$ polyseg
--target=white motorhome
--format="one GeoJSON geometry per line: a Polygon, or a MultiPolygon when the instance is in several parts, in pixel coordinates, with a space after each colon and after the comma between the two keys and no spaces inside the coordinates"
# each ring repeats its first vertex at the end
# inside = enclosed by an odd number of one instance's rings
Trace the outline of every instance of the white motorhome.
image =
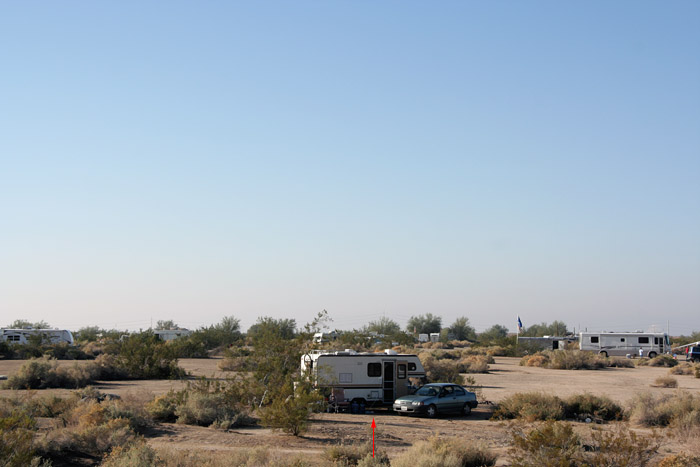
{"type": "Polygon", "coordinates": [[[162,329],[160,330],[153,330],[154,334],[164,341],[168,341],[176,339],[182,337],[186,337],[191,335],[192,331],[185,329],[162,329]]]}
{"type": "Polygon", "coordinates": [[[41,338],[41,342],[45,344],[51,344],[66,343],[72,346],[74,342],[72,334],[69,330],[49,329],[36,329],[28,328],[26,329],[0,329],[0,340],[10,343],[17,344],[28,344],[33,336],[37,336],[41,338]]]}
{"type": "Polygon", "coordinates": [[[344,351],[314,351],[301,357],[301,373],[308,373],[316,385],[320,387],[332,388],[333,391],[342,390],[344,399],[370,405],[392,404],[396,398],[408,394],[412,385],[411,378],[417,380],[425,378],[426,373],[418,357],[412,354],[399,354],[392,350],[387,350],[383,353],[360,353],[350,350],[344,351]]]}
{"type": "Polygon", "coordinates": [[[646,356],[652,358],[660,354],[668,353],[670,350],[670,342],[667,333],[649,332],[581,332],[579,338],[579,346],[581,350],[588,350],[597,352],[602,355],[607,356],[640,356],[640,348],[642,351],[641,356],[646,356]]]}

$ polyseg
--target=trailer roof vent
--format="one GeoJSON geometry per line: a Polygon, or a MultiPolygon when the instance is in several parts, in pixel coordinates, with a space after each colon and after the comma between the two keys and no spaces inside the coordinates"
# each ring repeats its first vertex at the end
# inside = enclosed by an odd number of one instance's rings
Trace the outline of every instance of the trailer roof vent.
{"type": "Polygon", "coordinates": [[[385,349],[385,354],[390,355],[398,355],[396,351],[392,349],[385,349]]]}

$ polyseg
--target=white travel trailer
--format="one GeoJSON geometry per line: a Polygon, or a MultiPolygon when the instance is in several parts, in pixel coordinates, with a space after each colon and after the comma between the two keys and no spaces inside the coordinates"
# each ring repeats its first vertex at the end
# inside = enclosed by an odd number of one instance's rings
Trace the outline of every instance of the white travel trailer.
{"type": "Polygon", "coordinates": [[[154,334],[158,336],[162,341],[168,341],[176,339],[182,337],[186,337],[191,335],[192,331],[185,329],[164,329],[160,330],[153,330],[154,334]]]}
{"type": "Polygon", "coordinates": [[[34,329],[28,328],[26,329],[0,329],[0,340],[10,343],[17,344],[28,344],[34,335],[41,338],[41,342],[45,344],[49,344],[66,343],[72,346],[74,342],[72,334],[69,330],[49,329],[34,329]]]}
{"type": "Polygon", "coordinates": [[[670,342],[667,333],[641,332],[581,332],[579,338],[579,346],[581,350],[588,350],[597,352],[602,355],[607,356],[624,356],[629,355],[636,356],[640,356],[640,348],[642,351],[642,356],[646,356],[652,358],[660,354],[668,353],[670,350],[670,342]]]}
{"type": "Polygon", "coordinates": [[[317,386],[331,388],[334,394],[341,390],[343,399],[369,405],[393,404],[395,399],[409,393],[412,383],[410,379],[424,379],[426,374],[418,356],[411,354],[398,354],[392,350],[387,350],[383,353],[360,353],[350,350],[344,351],[314,351],[301,357],[301,373],[308,373],[317,386]]]}

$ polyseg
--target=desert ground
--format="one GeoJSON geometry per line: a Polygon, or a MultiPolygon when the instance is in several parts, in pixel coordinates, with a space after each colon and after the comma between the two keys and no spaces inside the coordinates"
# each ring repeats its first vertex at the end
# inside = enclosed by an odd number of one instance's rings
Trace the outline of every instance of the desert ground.
{"type": "MultiPolygon", "coordinates": [[[[416,442],[435,435],[442,437],[457,437],[486,446],[501,454],[499,465],[507,465],[505,454],[507,448],[509,423],[490,420],[492,407],[504,398],[517,392],[539,391],[564,397],[585,392],[608,397],[624,405],[638,392],[669,393],[679,390],[700,392],[700,379],[684,375],[675,376],[679,384],[679,389],[652,387],[655,378],[668,375],[668,368],[643,366],[634,368],[611,368],[600,370],[558,370],[519,366],[518,358],[496,357],[488,374],[471,375],[482,388],[483,403],[468,417],[443,416],[436,419],[397,416],[390,411],[380,410],[361,415],[326,413],[313,415],[309,430],[300,438],[262,428],[244,428],[225,431],[208,428],[174,424],[164,424],[150,435],[147,442],[153,447],[192,451],[217,451],[223,453],[242,448],[266,446],[277,452],[315,456],[331,445],[341,443],[348,444],[371,440],[371,421],[376,420],[376,445],[393,457],[416,442]]],[[[106,382],[95,385],[100,391],[125,397],[144,399],[184,386],[185,381],[148,380],[140,381],[106,382]]],[[[179,364],[193,377],[224,378],[229,374],[218,370],[218,359],[182,359],[179,364]]],[[[664,437],[660,453],[671,453],[690,449],[682,438],[664,437]]],[[[0,361],[0,374],[9,376],[21,366],[22,361],[0,361]]],[[[70,390],[50,389],[39,392],[60,395],[68,394],[70,390]]],[[[633,428],[641,435],[651,435],[651,429],[633,428]]],[[[577,430],[587,430],[587,425],[576,422],[577,430]]],[[[8,396],[16,391],[2,390],[0,396],[8,396]]],[[[62,361],[60,365],[71,365],[75,362],[62,361]]]]}

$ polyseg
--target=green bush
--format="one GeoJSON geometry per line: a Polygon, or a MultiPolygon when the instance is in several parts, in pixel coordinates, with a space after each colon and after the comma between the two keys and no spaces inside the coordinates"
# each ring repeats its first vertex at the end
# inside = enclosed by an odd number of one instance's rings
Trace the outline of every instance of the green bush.
{"type": "Polygon", "coordinates": [[[0,464],[9,467],[23,467],[38,463],[34,456],[35,452],[33,444],[33,438],[36,427],[36,423],[34,419],[16,410],[13,414],[0,417],[0,464]]]}
{"type": "Polygon", "coordinates": [[[374,457],[372,450],[373,448],[371,443],[365,443],[356,445],[338,445],[329,447],[324,452],[323,457],[337,465],[347,466],[364,465],[389,465],[389,460],[387,455],[383,451],[375,449],[374,457]]]}
{"type": "Polygon", "coordinates": [[[419,358],[425,370],[428,381],[433,382],[443,382],[459,384],[463,384],[463,378],[460,372],[461,368],[459,362],[444,359],[439,361],[428,352],[419,353],[419,358]]]}
{"type": "Polygon", "coordinates": [[[624,416],[624,409],[618,404],[606,397],[589,394],[580,394],[569,397],[564,401],[566,418],[579,418],[589,416],[594,419],[605,421],[622,420],[624,416]]]}
{"type": "Polygon", "coordinates": [[[425,441],[417,443],[397,457],[391,463],[392,467],[438,466],[451,467],[470,467],[491,466],[495,465],[498,455],[480,446],[476,446],[471,442],[465,440],[440,438],[436,436],[425,441]]]}
{"type": "Polygon", "coordinates": [[[116,367],[122,370],[133,379],[172,379],[185,377],[185,371],[177,366],[176,355],[173,348],[162,341],[154,334],[149,331],[138,334],[133,334],[118,344],[117,352],[113,352],[116,356],[116,367]]]}
{"type": "Polygon", "coordinates": [[[298,436],[306,431],[309,417],[312,411],[322,409],[321,404],[323,400],[322,396],[317,391],[313,390],[307,385],[301,384],[294,390],[290,380],[275,396],[271,404],[260,409],[261,421],[262,425],[294,435],[298,436]]]}

